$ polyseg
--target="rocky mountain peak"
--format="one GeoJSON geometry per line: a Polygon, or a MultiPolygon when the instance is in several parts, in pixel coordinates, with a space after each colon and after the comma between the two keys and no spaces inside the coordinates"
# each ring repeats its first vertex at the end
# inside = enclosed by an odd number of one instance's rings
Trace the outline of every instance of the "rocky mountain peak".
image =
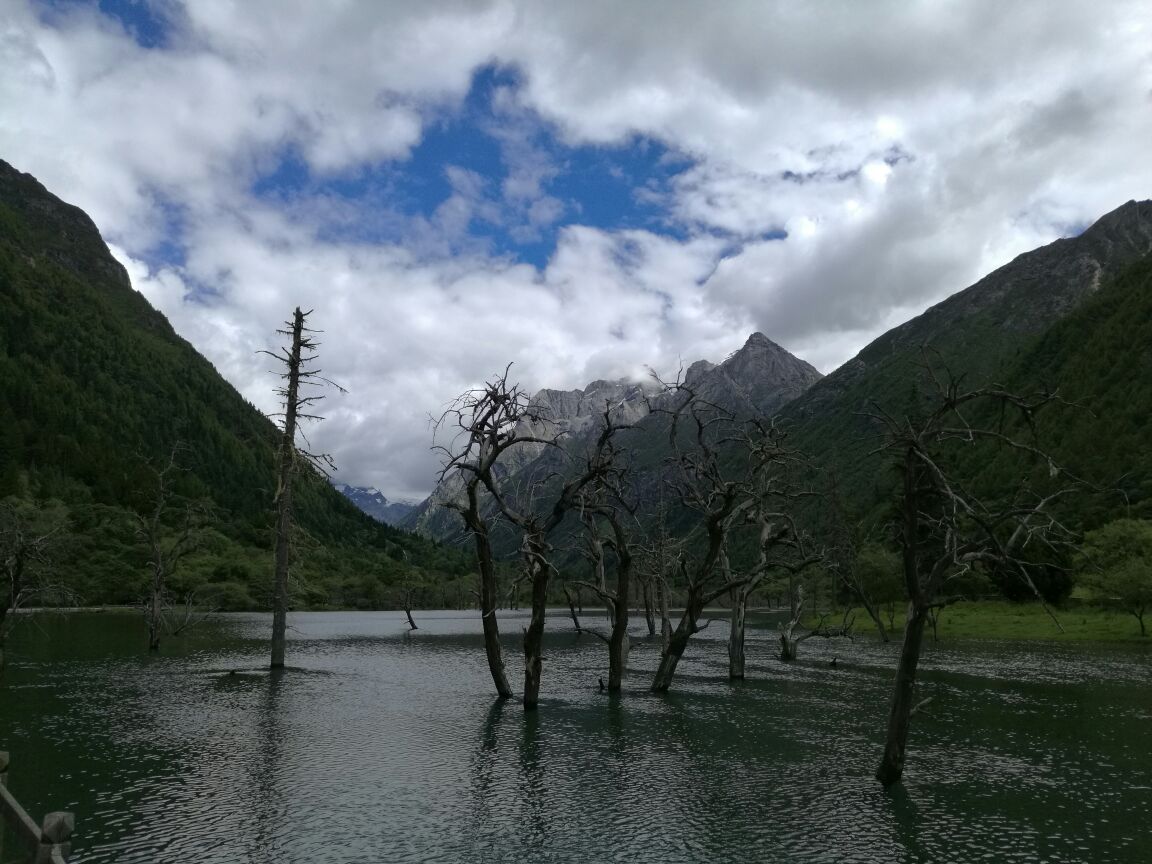
{"type": "MultiPolygon", "coordinates": [[[[771,416],[822,376],[807,363],[795,357],[761,333],[753,333],[739,349],[718,365],[702,359],[690,364],[682,380],[701,397],[741,417],[771,416]]],[[[578,390],[542,389],[531,398],[541,417],[535,424],[527,424],[521,431],[543,439],[560,434],[569,446],[577,447],[596,430],[607,405],[615,422],[642,427],[653,404],[669,397],[655,381],[605,380],[599,379],[578,390]]],[[[456,495],[462,487],[458,476],[444,480],[403,522],[403,526],[441,537],[451,536],[458,528],[456,519],[435,505],[456,495]]],[[[505,453],[498,464],[503,482],[511,482],[518,473],[551,451],[544,444],[526,443],[505,453]]]]}
{"type": "Polygon", "coordinates": [[[793,355],[760,332],[754,332],[742,346],[717,367],[700,361],[691,367],[685,380],[707,400],[726,406],[740,414],[771,416],[785,404],[801,394],[822,377],[814,367],[793,355]]]}
{"type": "Polygon", "coordinates": [[[399,524],[416,506],[415,502],[405,501],[389,501],[376,487],[359,487],[338,483],[334,487],[361,510],[376,520],[391,525],[399,524]]]}
{"type": "Polygon", "coordinates": [[[773,349],[783,351],[783,349],[761,332],[758,331],[753,333],[749,336],[741,350],[768,349],[773,349]]]}

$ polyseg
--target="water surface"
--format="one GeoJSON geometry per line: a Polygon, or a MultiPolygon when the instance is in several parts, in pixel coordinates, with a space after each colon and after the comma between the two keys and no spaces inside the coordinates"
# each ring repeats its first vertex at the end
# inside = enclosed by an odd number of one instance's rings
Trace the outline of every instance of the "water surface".
{"type": "MultiPolygon", "coordinates": [[[[602,640],[573,634],[566,616],[550,618],[541,709],[527,717],[516,703],[494,702],[475,612],[416,613],[420,629],[408,634],[402,613],[302,613],[291,616],[290,668],[275,676],[264,671],[270,625],[267,615],[220,615],[147,657],[141,619],[124,613],[45,615],[22,623],[10,644],[8,671],[0,682],[0,748],[12,751],[10,786],[32,813],[71,809],[77,814],[76,862],[334,862],[615,861],[916,862],[920,861],[1137,862],[1152,860],[1152,679],[1149,650],[1139,646],[958,642],[927,647],[921,692],[934,702],[915,722],[904,785],[887,793],[874,781],[896,648],[872,641],[806,641],[797,664],[772,659],[773,622],[761,619],[749,632],[749,681],[727,682],[724,621],[716,621],[691,646],[671,695],[646,693],[658,649],[643,642],[633,651],[628,688],[619,699],[597,691],[608,662],[602,640]]],[[[503,617],[510,677],[519,684],[518,635],[525,621],[511,613],[503,617]]]]}

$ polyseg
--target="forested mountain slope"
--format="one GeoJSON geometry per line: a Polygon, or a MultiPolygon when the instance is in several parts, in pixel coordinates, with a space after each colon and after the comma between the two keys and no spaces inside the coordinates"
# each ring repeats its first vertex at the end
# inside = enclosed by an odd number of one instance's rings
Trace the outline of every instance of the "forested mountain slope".
{"type": "MultiPolygon", "coordinates": [[[[1114,386],[1149,390],[1148,378],[1133,377],[1148,349],[1138,338],[1139,323],[1118,312],[1106,324],[1097,319],[1111,303],[1140,305],[1139,274],[1152,255],[1152,202],[1132,201],[1101,218],[1078,237],[1063,239],[1022,255],[967,288],[875,340],[852,359],[783,408],[778,420],[790,430],[790,442],[805,451],[822,469],[853,512],[860,513],[884,498],[894,479],[887,460],[868,455],[879,441],[877,425],[863,414],[878,405],[896,417],[913,410],[927,396],[924,363],[964,376],[969,386],[998,382],[1026,389],[1044,383],[1080,398],[1111,400],[1120,396],[1114,386]],[[1099,344],[1091,349],[1071,335],[1090,331],[1099,344]],[[1104,356],[1116,366],[1103,368],[1104,356]]],[[[1082,434],[1109,438],[1103,450],[1111,453],[1113,442],[1139,432],[1134,418],[1111,424],[1097,411],[1074,422],[1082,434]]]]}
{"type": "MultiPolygon", "coordinates": [[[[257,604],[271,579],[262,551],[269,547],[276,433],[274,425],[244,399],[131,286],[125,271],[108,251],[93,223],[82,211],[57,199],[33,178],[0,161],[0,498],[59,499],[69,508],[73,542],[61,563],[81,597],[88,602],[130,602],[136,599],[143,572],[142,553],[133,531],[133,512],[148,508],[156,489],[155,472],[179,442],[179,491],[184,500],[210,502],[216,515],[184,579],[215,584],[224,605],[257,604]]],[[[301,602],[373,605],[384,603],[387,586],[402,579],[424,582],[432,571],[466,572],[466,560],[416,537],[374,522],[320,478],[313,475],[299,486],[298,506],[304,555],[299,572],[309,586],[301,602]]]]}
{"type": "MultiPolygon", "coordinates": [[[[1039,417],[1040,441],[1070,473],[1101,487],[1103,491],[1067,505],[1076,508],[1079,523],[1090,530],[1116,517],[1152,518],[1152,253],[1102,284],[1099,291],[1048,330],[1023,352],[1004,383],[1016,392],[1057,391],[1063,401],[1052,405],[1039,417]]],[[[986,487],[1002,486],[1013,481],[1014,460],[1002,452],[973,466],[973,472],[986,487]]]]}

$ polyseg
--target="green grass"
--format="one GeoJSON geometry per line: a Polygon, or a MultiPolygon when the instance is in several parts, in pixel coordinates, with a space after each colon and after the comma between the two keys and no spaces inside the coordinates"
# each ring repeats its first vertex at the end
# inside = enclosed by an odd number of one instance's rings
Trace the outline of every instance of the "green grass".
{"type": "MultiPolygon", "coordinates": [[[[939,618],[939,639],[987,639],[1081,641],[1111,641],[1152,642],[1152,637],[1141,637],[1138,623],[1135,617],[1123,611],[1072,602],[1064,608],[1051,608],[1065,632],[1061,631],[1038,603],[1012,603],[1005,601],[973,601],[957,603],[944,609],[939,618]]],[[[874,626],[863,610],[857,610],[856,630],[862,635],[876,632],[874,626]]],[[[902,608],[895,616],[892,639],[899,639],[904,624],[904,613],[902,608]]],[[[1152,620],[1145,623],[1152,628],[1152,620]]]]}

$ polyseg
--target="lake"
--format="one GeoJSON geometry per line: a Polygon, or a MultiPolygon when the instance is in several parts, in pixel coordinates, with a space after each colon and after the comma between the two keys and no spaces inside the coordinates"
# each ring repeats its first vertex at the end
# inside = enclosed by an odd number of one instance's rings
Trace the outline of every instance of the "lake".
{"type": "MultiPolygon", "coordinates": [[[[718,620],[693,641],[669,696],[646,693],[659,647],[642,641],[633,651],[626,690],[618,699],[599,692],[596,679],[607,676],[607,650],[601,639],[575,635],[565,613],[550,617],[540,710],[527,717],[516,702],[495,703],[475,612],[416,612],[419,630],[408,634],[402,613],[342,613],[290,615],[289,669],[273,677],[265,669],[271,617],[253,614],[218,615],[147,657],[142,618],[128,613],[49,614],[22,621],[9,643],[9,667],[0,683],[0,748],[11,751],[10,787],[37,819],[48,809],[76,811],[76,862],[631,862],[1146,862],[1152,859],[1152,654],[1145,645],[957,642],[926,646],[920,691],[934,700],[914,721],[904,784],[886,793],[874,779],[897,648],[863,634],[854,641],[808,640],[794,665],[776,662],[770,617],[750,621],[748,682],[726,681],[726,621],[718,620]]],[[[520,684],[519,632],[526,620],[514,612],[501,615],[510,677],[520,684]]]]}

